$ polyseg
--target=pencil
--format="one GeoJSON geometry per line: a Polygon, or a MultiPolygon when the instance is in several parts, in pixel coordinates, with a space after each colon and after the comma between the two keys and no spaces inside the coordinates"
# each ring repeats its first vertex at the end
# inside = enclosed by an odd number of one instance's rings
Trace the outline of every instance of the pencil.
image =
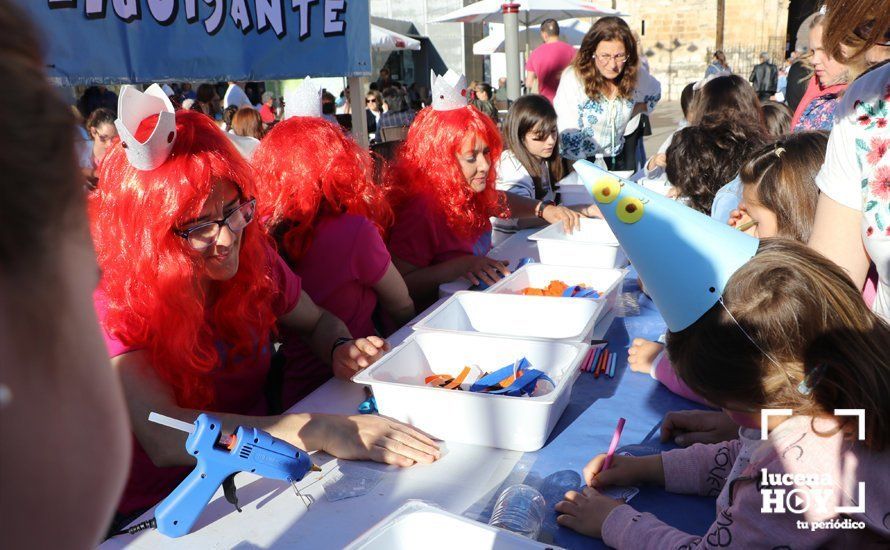
{"type": "Polygon", "coordinates": [[[745,223],[738,227],[737,229],[744,232],[753,227],[757,225],[759,223],[755,220],[751,220],[751,221],[745,223]]]}
{"type": "Polygon", "coordinates": [[[600,471],[601,472],[605,471],[610,467],[615,452],[618,446],[623,429],[626,421],[622,416],[618,421],[607,455],[600,471]]]}
{"type": "Polygon", "coordinates": [[[608,374],[609,378],[613,378],[615,373],[616,364],[617,356],[616,354],[613,354],[610,358],[608,374]]]}
{"type": "Polygon", "coordinates": [[[594,354],[591,358],[591,360],[587,367],[588,372],[592,371],[598,363],[600,357],[604,350],[601,346],[600,348],[597,348],[594,354]]]}
{"type": "Polygon", "coordinates": [[[587,353],[581,363],[580,370],[584,373],[588,368],[588,366],[595,352],[594,348],[589,348],[587,353]]]}

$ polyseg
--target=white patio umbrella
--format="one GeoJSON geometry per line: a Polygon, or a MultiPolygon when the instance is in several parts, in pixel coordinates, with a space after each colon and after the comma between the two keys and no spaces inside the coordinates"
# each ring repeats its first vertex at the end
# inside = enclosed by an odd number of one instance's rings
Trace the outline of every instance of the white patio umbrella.
{"type": "MultiPolygon", "coordinates": [[[[526,27],[542,23],[546,19],[562,20],[572,18],[612,16],[625,16],[620,11],[609,8],[599,7],[594,3],[586,0],[515,0],[519,5],[519,22],[526,27]]],[[[450,22],[473,23],[503,23],[503,17],[501,7],[506,0],[482,0],[431,20],[439,23],[450,22]]]]}
{"type": "Polygon", "coordinates": [[[616,10],[598,7],[589,0],[516,0],[508,3],[503,0],[483,0],[431,20],[435,22],[486,23],[505,23],[505,48],[507,56],[508,97],[514,100],[519,97],[520,83],[518,22],[525,27],[541,23],[547,19],[560,20],[570,18],[586,17],[619,16],[626,15],[616,10]],[[509,11],[509,18],[505,19],[503,11],[509,11]]]}
{"type": "Polygon", "coordinates": [[[371,27],[371,49],[375,51],[386,52],[400,50],[421,50],[421,42],[417,40],[372,24],[371,27]]]}
{"type": "MultiPolygon", "coordinates": [[[[490,34],[473,44],[473,54],[478,55],[488,55],[505,52],[505,38],[503,26],[492,24],[490,34]]],[[[560,39],[573,46],[578,47],[591,26],[576,19],[559,22],[560,32],[560,39]]],[[[540,37],[540,24],[519,30],[519,36],[520,44],[527,44],[530,51],[543,43],[540,37]]]]}

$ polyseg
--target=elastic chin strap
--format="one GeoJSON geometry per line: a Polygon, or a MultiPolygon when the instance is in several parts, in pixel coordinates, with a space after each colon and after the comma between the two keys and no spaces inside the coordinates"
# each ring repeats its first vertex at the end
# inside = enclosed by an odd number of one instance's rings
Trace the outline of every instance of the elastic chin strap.
{"type": "Polygon", "coordinates": [[[718,301],[721,306],[740,330],[746,337],[766,358],[778,368],[783,371],[783,370],[780,364],[756,342],[740,324],[729,309],[726,306],[721,295],[718,301]]]}

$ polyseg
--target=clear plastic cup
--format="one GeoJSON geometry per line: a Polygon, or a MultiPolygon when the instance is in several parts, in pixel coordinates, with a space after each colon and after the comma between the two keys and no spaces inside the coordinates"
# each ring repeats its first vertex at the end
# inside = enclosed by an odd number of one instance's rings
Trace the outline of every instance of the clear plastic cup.
{"type": "Polygon", "coordinates": [[[539,491],[529,485],[519,484],[505,489],[498,498],[488,525],[508,530],[532,539],[537,539],[544,521],[546,506],[545,499],[539,491]]]}

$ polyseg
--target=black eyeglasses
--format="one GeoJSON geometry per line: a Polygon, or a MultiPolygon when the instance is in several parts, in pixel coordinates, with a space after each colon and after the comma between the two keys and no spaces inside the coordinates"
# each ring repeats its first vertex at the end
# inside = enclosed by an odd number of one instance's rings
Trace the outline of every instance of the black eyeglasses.
{"type": "Polygon", "coordinates": [[[237,233],[241,231],[253,220],[255,213],[256,199],[251,199],[237,207],[220,220],[206,222],[184,230],[173,229],[175,234],[185,239],[191,248],[197,251],[203,251],[216,242],[223,225],[227,226],[232,233],[237,233]]]}

